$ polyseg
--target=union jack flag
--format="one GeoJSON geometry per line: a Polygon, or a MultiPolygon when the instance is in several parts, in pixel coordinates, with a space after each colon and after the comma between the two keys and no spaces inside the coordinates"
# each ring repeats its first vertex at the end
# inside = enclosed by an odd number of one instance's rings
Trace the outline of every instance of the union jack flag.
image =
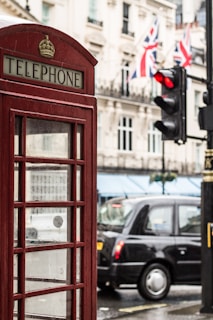
{"type": "Polygon", "coordinates": [[[144,44],[143,45],[144,51],[142,55],[137,64],[137,66],[130,78],[130,80],[134,78],[143,77],[154,77],[152,76],[156,73],[157,67],[156,69],[157,49],[158,43],[159,23],[157,18],[156,18],[152,26],[144,40],[144,44]]]}
{"type": "Polygon", "coordinates": [[[183,35],[183,39],[179,41],[176,45],[174,56],[174,60],[178,65],[187,68],[185,69],[189,69],[191,65],[192,61],[192,54],[190,38],[190,24],[188,24],[185,30],[183,35]]]}

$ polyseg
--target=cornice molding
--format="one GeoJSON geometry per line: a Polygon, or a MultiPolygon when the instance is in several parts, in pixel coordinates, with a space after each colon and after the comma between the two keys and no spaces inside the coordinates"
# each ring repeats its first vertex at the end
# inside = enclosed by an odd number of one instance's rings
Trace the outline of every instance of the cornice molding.
{"type": "Polygon", "coordinates": [[[7,12],[9,11],[11,15],[21,18],[36,22],[40,22],[37,19],[14,0],[0,0],[0,5],[3,9],[4,6],[6,10],[7,8],[7,12]]]}

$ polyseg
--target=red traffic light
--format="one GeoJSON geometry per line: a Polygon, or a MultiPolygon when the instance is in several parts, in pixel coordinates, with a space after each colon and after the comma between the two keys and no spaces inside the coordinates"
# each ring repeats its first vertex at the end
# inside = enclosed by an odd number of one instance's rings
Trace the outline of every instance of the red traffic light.
{"type": "Polygon", "coordinates": [[[174,68],[166,69],[162,69],[158,70],[154,76],[155,80],[162,84],[162,95],[154,97],[154,101],[161,109],[161,120],[154,123],[154,125],[162,134],[162,140],[172,140],[177,143],[186,143],[186,72],[184,68],[177,66],[172,67],[174,68]]]}
{"type": "Polygon", "coordinates": [[[169,70],[164,69],[156,72],[154,76],[155,80],[163,85],[167,88],[169,89],[173,89],[175,86],[175,81],[173,72],[172,72],[170,68],[169,70]]]}

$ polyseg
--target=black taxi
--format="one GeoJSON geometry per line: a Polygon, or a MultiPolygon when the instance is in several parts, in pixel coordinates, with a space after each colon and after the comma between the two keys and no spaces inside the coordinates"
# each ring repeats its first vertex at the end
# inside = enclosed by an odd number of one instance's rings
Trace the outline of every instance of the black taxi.
{"type": "Polygon", "coordinates": [[[139,198],[115,198],[108,201],[103,204],[98,212],[97,250],[98,285],[99,289],[115,289],[122,285],[136,285],[141,296],[146,299],[151,300],[159,300],[164,298],[168,294],[171,284],[200,284],[201,280],[201,235],[200,198],[194,197],[161,195],[159,196],[146,196],[139,198]]]}

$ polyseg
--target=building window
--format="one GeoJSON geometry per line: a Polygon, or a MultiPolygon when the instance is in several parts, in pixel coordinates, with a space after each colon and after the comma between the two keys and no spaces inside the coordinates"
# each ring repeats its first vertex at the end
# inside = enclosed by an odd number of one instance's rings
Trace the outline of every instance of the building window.
{"type": "Polygon", "coordinates": [[[122,32],[126,34],[128,34],[129,18],[129,6],[130,8],[129,4],[125,3],[123,3],[123,25],[122,32]]]}
{"type": "Polygon", "coordinates": [[[43,2],[42,5],[42,23],[46,25],[48,25],[50,22],[50,14],[52,6],[52,5],[45,2],[43,2]]]}
{"type": "Polygon", "coordinates": [[[121,117],[119,121],[118,130],[118,150],[127,151],[132,151],[132,135],[133,131],[132,118],[128,117],[121,117]]]}
{"type": "Polygon", "coordinates": [[[155,129],[154,123],[150,123],[148,131],[148,152],[150,153],[161,154],[162,152],[162,135],[160,131],[156,128],[155,129]]]}
{"type": "Polygon", "coordinates": [[[192,47],[192,62],[196,64],[203,65],[205,62],[205,53],[203,48],[200,48],[192,47]]]}
{"type": "Polygon", "coordinates": [[[201,104],[200,105],[201,97],[201,92],[196,90],[195,89],[194,96],[194,117],[196,118],[198,117],[199,109],[199,108],[201,104]]]}
{"type": "Polygon", "coordinates": [[[205,1],[202,1],[200,8],[197,13],[196,19],[200,27],[201,26],[205,28],[206,24],[206,7],[205,9],[206,4],[205,1]]]}
{"type": "Polygon", "coordinates": [[[134,33],[129,31],[130,19],[130,5],[124,2],[123,5],[123,20],[122,33],[134,37],[134,33]]]}
{"type": "Polygon", "coordinates": [[[100,21],[100,17],[98,20],[98,16],[99,18],[101,13],[99,11],[98,5],[99,1],[97,0],[89,0],[89,11],[88,22],[95,24],[102,27],[103,25],[103,21],[100,21]]]}
{"type": "Polygon", "coordinates": [[[178,4],[180,5],[177,5],[176,14],[176,26],[180,27],[181,25],[182,27],[183,21],[183,13],[182,4],[178,4]]]}
{"type": "Polygon", "coordinates": [[[129,80],[128,82],[129,74],[129,63],[127,63],[129,62],[125,63],[125,65],[123,65],[121,70],[122,80],[121,94],[124,96],[129,96],[129,80]]]}

